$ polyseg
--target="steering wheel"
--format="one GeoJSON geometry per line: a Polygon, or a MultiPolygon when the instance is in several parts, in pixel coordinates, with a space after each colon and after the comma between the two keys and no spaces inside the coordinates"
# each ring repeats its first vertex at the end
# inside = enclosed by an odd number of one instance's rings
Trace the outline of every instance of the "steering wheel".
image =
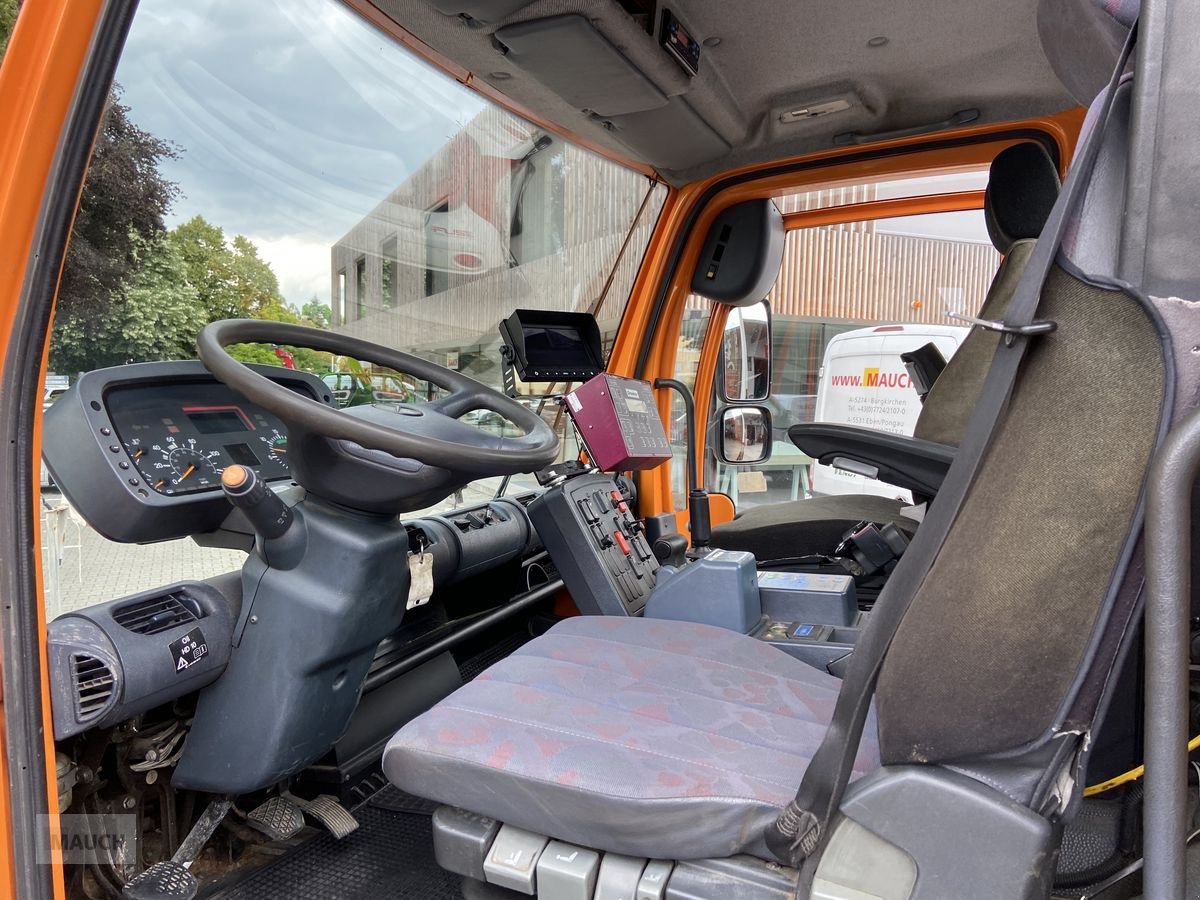
{"type": "Polygon", "coordinates": [[[555,461],[559,438],[540,416],[513,399],[465,375],[407,353],[342,334],[296,325],[262,320],[232,319],[211,323],[202,330],[197,341],[201,361],[221,382],[281,418],[289,427],[289,461],[297,481],[317,493],[360,509],[397,512],[436,501],[476,478],[536,471],[555,461]],[[391,404],[334,409],[262,376],[228,355],[227,345],[254,342],[297,345],[373,363],[433,384],[447,391],[449,395],[423,404],[391,404]],[[517,426],[523,433],[518,437],[497,436],[459,420],[466,413],[480,409],[492,411],[517,426]]]}

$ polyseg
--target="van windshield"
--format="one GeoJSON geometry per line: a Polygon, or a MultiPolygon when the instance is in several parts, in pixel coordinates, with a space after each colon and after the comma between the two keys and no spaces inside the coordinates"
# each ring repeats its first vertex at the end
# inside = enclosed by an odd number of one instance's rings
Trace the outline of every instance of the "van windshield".
{"type": "MultiPolygon", "coordinates": [[[[172,0],[142,0],[129,36],[85,189],[62,283],[49,366],[59,376],[131,362],[193,357],[196,333],[208,322],[230,317],[269,319],[339,331],[426,358],[498,387],[502,378],[498,324],[518,307],[594,313],[608,348],[619,325],[638,266],[666,195],[666,187],[514,116],[460,85],[333,0],[197,0],[184,6],[172,0]]],[[[246,344],[233,350],[241,360],[304,369],[324,378],[342,405],[433,400],[437,389],[410,376],[297,347],[246,344]]],[[[494,496],[500,481],[491,478],[446,501],[444,507],[494,496]]],[[[501,430],[512,426],[492,415],[475,424],[501,430]]]]}

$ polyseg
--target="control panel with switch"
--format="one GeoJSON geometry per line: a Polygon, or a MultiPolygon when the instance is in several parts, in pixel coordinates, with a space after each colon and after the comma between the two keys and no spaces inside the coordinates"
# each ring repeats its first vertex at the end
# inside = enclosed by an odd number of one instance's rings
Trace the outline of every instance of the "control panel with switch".
{"type": "Polygon", "coordinates": [[[589,474],[575,477],[542,493],[528,507],[529,517],[581,612],[587,615],[640,615],[656,582],[659,564],[644,534],[644,527],[629,506],[630,499],[611,475],[589,474]]]}

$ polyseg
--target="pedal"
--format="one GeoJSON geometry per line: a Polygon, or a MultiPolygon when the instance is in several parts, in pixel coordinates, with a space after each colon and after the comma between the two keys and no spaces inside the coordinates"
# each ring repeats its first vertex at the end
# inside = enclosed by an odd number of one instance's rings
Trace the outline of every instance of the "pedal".
{"type": "Polygon", "coordinates": [[[304,826],[304,813],[301,808],[291,801],[279,796],[269,798],[247,815],[247,824],[273,841],[285,841],[296,835],[304,826]]]}
{"type": "Polygon", "coordinates": [[[198,894],[198,884],[195,878],[184,865],[171,861],[162,861],[154,864],[128,881],[122,889],[122,900],[193,900],[198,894]]]}
{"type": "Polygon", "coordinates": [[[319,822],[338,840],[343,839],[358,828],[359,824],[355,817],[331,795],[320,795],[310,801],[286,792],[282,796],[300,808],[308,815],[319,822]]]}

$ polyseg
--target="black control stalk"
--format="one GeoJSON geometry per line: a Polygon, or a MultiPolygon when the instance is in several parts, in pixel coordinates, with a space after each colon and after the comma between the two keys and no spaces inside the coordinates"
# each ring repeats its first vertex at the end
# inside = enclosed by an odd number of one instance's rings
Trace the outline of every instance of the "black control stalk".
{"type": "Polygon", "coordinates": [[[242,510],[256,532],[265,540],[279,539],[289,530],[294,521],[293,513],[287,506],[258,476],[253,469],[238,465],[231,465],[224,469],[222,476],[222,486],[225,494],[232,505],[242,510]]]}

